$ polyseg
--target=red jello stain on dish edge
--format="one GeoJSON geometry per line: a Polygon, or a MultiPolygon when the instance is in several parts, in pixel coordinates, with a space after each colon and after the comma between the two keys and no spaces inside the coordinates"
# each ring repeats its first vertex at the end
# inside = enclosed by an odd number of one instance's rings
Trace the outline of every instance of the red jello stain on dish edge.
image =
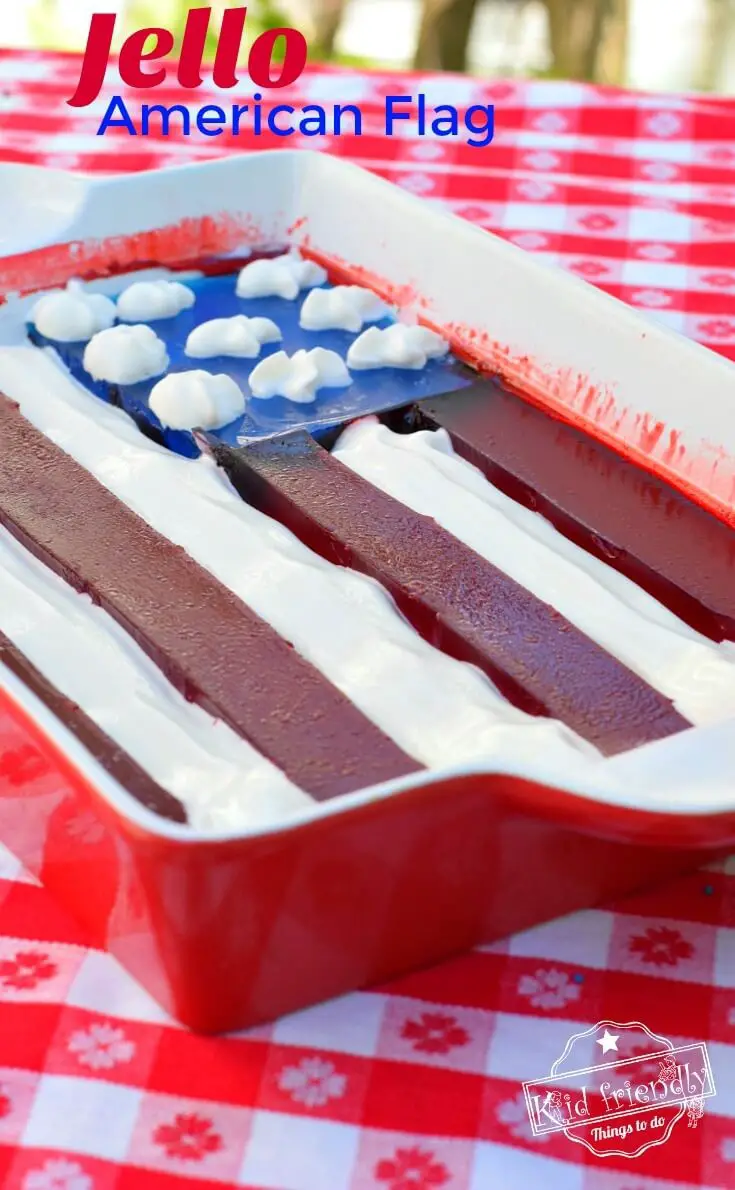
{"type": "Polygon", "coordinates": [[[442,324],[431,320],[429,302],[410,284],[398,286],[373,271],[353,265],[339,257],[315,250],[307,234],[298,245],[303,254],[326,267],[332,280],[365,285],[395,306],[413,311],[421,322],[447,337],[454,354],[481,374],[498,376],[515,395],[592,436],[649,473],[665,481],[724,522],[735,527],[735,459],[722,448],[702,441],[700,454],[692,453],[682,442],[679,430],[668,430],[668,446],[661,445],[668,428],[649,414],[619,407],[611,388],[594,384],[588,376],[571,370],[547,368],[527,355],[514,354],[509,346],[493,339],[490,334],[459,323],[442,324]]]}
{"type": "Polygon", "coordinates": [[[222,261],[222,254],[250,245],[254,248],[268,238],[257,224],[247,216],[220,215],[186,218],[175,224],[127,235],[98,240],[80,241],[40,248],[0,261],[0,302],[6,301],[8,295],[22,295],[65,284],[72,278],[91,280],[110,276],[127,270],[160,267],[217,271],[220,265],[236,267],[247,259],[234,257],[222,261]]]}

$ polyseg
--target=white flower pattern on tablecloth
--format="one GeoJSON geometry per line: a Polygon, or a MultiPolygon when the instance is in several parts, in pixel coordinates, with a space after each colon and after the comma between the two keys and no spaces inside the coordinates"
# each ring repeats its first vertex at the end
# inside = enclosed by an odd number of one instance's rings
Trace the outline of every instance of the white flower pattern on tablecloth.
{"type": "Polygon", "coordinates": [[[680,116],[672,112],[660,112],[647,118],[644,122],[644,128],[647,133],[658,138],[664,138],[673,137],[682,130],[682,120],[680,116]]]}
{"type": "Polygon", "coordinates": [[[529,168],[545,172],[555,170],[560,165],[560,159],[558,153],[540,150],[534,152],[525,154],[520,162],[529,168]]]}
{"type": "Polygon", "coordinates": [[[426,175],[420,174],[411,174],[397,179],[399,185],[403,188],[415,194],[425,194],[430,192],[435,189],[435,183],[434,179],[426,175]]]}
{"type": "Polygon", "coordinates": [[[659,262],[671,260],[675,255],[674,249],[664,244],[642,244],[636,248],[636,254],[644,259],[659,262]]]}
{"type": "Polygon", "coordinates": [[[94,1183],[92,1178],[84,1172],[83,1168],[77,1163],[63,1159],[51,1159],[46,1161],[42,1168],[31,1170],[26,1174],[22,1184],[22,1190],[92,1190],[94,1183]]]}
{"type": "Polygon", "coordinates": [[[525,974],[520,980],[518,986],[518,994],[528,998],[533,1007],[544,1009],[560,1008],[580,997],[580,987],[571,981],[569,975],[556,969],[538,969],[533,976],[525,974]]]}
{"type": "Polygon", "coordinates": [[[555,193],[556,189],[555,185],[545,180],[533,179],[521,181],[517,184],[517,192],[525,199],[532,201],[543,201],[551,198],[555,193]]]}
{"type": "Polygon", "coordinates": [[[81,168],[82,160],[79,155],[66,153],[62,154],[50,154],[44,161],[44,168],[55,169],[66,171],[70,171],[81,168]]]}
{"type": "Polygon", "coordinates": [[[68,1051],[77,1056],[79,1063],[95,1070],[111,1069],[116,1065],[129,1062],[135,1054],[135,1044],[126,1037],[122,1029],[105,1023],[94,1023],[86,1030],[73,1033],[68,1044],[68,1051]]]}
{"type": "Polygon", "coordinates": [[[547,112],[533,119],[532,124],[534,129],[548,133],[559,133],[565,131],[568,126],[568,118],[559,112],[547,112]]]}
{"type": "Polygon", "coordinates": [[[537,251],[542,249],[548,245],[548,237],[542,233],[529,231],[525,232],[514,233],[510,238],[515,245],[529,251],[537,251]]]}
{"type": "Polygon", "coordinates": [[[291,1099],[307,1107],[323,1107],[331,1100],[342,1098],[346,1092],[347,1080],[345,1075],[338,1072],[333,1063],[316,1057],[302,1059],[297,1065],[285,1067],[278,1076],[278,1086],[280,1090],[290,1095],[291,1099]]]}
{"type": "Polygon", "coordinates": [[[665,293],[659,290],[637,290],[632,294],[631,299],[635,304],[653,308],[662,308],[671,304],[671,297],[665,293]]]}
{"type": "Polygon", "coordinates": [[[419,160],[436,160],[444,157],[447,151],[445,145],[428,142],[430,143],[418,143],[410,145],[408,151],[408,155],[419,160]]]}
{"type": "Polygon", "coordinates": [[[641,175],[654,181],[663,182],[671,181],[680,174],[680,168],[672,163],[656,161],[644,163],[641,167],[641,175]]]}

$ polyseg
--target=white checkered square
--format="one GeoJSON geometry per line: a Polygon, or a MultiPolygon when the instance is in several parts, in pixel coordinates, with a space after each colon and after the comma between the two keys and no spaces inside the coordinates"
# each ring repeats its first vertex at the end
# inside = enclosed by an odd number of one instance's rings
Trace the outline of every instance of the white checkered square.
{"type": "Polygon", "coordinates": [[[636,207],[630,211],[628,223],[628,237],[633,240],[680,243],[689,243],[692,239],[692,220],[690,216],[679,212],[636,207]]]}
{"type": "Polygon", "coordinates": [[[735,929],[729,928],[721,928],[716,931],[713,982],[715,986],[735,989],[735,929]]]}
{"type": "Polygon", "coordinates": [[[87,951],[66,997],[66,1003],[73,1007],[97,1011],[125,1019],[179,1027],[151,997],[143,987],[108,954],[96,951],[87,951]]]}
{"type": "Polygon", "coordinates": [[[621,283],[630,286],[639,286],[646,289],[657,288],[679,290],[686,290],[690,288],[689,281],[689,272],[686,266],[674,263],[647,261],[636,259],[632,259],[622,262],[621,283]]]}
{"type": "MultiPolygon", "coordinates": [[[[641,139],[628,141],[627,153],[638,162],[671,162],[677,164],[691,164],[693,157],[692,142],[685,140],[666,140],[641,139]]],[[[671,179],[662,176],[658,178],[651,174],[650,180],[667,181],[671,179]]]]}
{"type": "Polygon", "coordinates": [[[325,1121],[260,1111],[254,1114],[251,1134],[239,1180],[249,1186],[257,1186],[264,1190],[349,1190],[358,1147],[360,1132],[357,1127],[325,1121]]]}
{"type": "Polygon", "coordinates": [[[469,76],[453,75],[432,75],[419,77],[405,93],[422,94],[426,95],[427,115],[430,119],[432,114],[431,109],[439,105],[452,105],[460,109],[474,104],[478,99],[478,81],[469,76]]]}
{"type": "Polygon", "coordinates": [[[552,80],[540,82],[530,82],[526,84],[524,99],[527,108],[571,108],[584,106],[594,103],[594,92],[582,83],[552,80]]]}
{"type": "Polygon", "coordinates": [[[640,316],[645,317],[656,323],[663,325],[669,329],[681,334],[685,334],[687,328],[688,318],[687,314],[682,311],[664,309],[656,310],[639,308],[638,312],[640,316]]]}
{"type": "Polygon", "coordinates": [[[370,83],[364,75],[342,72],[333,74],[317,72],[306,76],[298,86],[306,103],[330,104],[337,103],[343,105],[350,104],[358,104],[370,95],[370,83]]]}
{"type": "Polygon", "coordinates": [[[710,1061],[712,1076],[716,1092],[716,1097],[706,1105],[706,1109],[714,1112],[719,1116],[735,1119],[735,1081],[732,1077],[732,1073],[735,1069],[735,1046],[712,1042],[707,1042],[707,1050],[710,1061]]]}
{"type": "Polygon", "coordinates": [[[27,872],[22,863],[13,853],[0,843],[0,880],[4,880],[16,882],[37,883],[36,879],[27,872]]]}
{"type": "Polygon", "coordinates": [[[342,1052],[365,1057],[373,1056],[377,1050],[386,1001],[385,997],[377,994],[357,993],[285,1017],[275,1023],[272,1038],[275,1043],[329,1051],[342,1052]]]}
{"type": "MultiPolygon", "coordinates": [[[[587,1032],[590,1028],[589,1024],[571,1020],[501,1013],[497,1015],[487,1057],[486,1071],[488,1075],[520,1083],[538,1079],[549,1073],[554,1063],[561,1058],[569,1041],[574,1035],[587,1032]]],[[[594,1035],[574,1043],[574,1068],[580,1068],[594,1064],[600,1058],[595,1054],[594,1035]]],[[[566,1061],[562,1069],[572,1069],[572,1065],[566,1061]]]]}
{"type": "Polygon", "coordinates": [[[476,1144],[470,1190],[501,1190],[557,1190],[584,1190],[584,1170],[579,1166],[566,1163],[520,1149],[484,1142],[476,1144]]]}
{"type": "Polygon", "coordinates": [[[524,203],[508,202],[502,215],[502,227],[508,230],[537,231],[561,231],[565,228],[567,216],[567,208],[563,205],[548,203],[524,203]]]}
{"type": "Polygon", "coordinates": [[[140,1090],[100,1081],[45,1074],[40,1083],[23,1136],[23,1145],[30,1147],[82,1153],[110,1160],[123,1160],[127,1154],[143,1094],[140,1090]]]}
{"type": "Polygon", "coordinates": [[[591,910],[553,921],[516,935],[509,941],[509,952],[512,956],[545,959],[553,959],[558,962],[601,969],[606,968],[614,919],[612,914],[596,910],[591,910]]]}

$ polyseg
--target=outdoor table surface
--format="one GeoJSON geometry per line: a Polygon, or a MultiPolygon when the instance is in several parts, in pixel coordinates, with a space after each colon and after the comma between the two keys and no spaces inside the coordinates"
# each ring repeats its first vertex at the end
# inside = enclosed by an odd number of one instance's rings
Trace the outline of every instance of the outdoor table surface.
{"type": "MultiPolygon", "coordinates": [[[[76,926],[8,852],[0,851],[0,1186],[8,1190],[166,1190],[174,1185],[284,1190],[713,1190],[735,1186],[735,860],[629,900],[560,920],[375,990],[361,992],[234,1038],[195,1037],[171,1022],[109,955],[86,947],[76,926]],[[603,1019],[638,1020],[675,1042],[707,1041],[718,1092],[695,1130],[679,1124],[670,1141],[638,1159],[597,1158],[562,1135],[533,1140],[520,1084],[547,1072],[571,1036],[603,1019]]],[[[735,358],[735,100],[706,96],[644,95],[561,82],[491,82],[456,76],[417,76],[310,68],[285,102],[358,102],[367,116],[362,138],[242,137],[238,148],[305,147],[339,154],[573,272],[729,358],[735,358]],[[486,150],[405,133],[387,140],[380,125],[385,95],[422,91],[431,103],[496,104],[496,139],[486,150]]],[[[135,112],[138,101],[109,71],[103,94],[90,111],[66,106],[79,77],[80,59],[72,55],[0,50],[0,159],[106,174],[206,160],[237,149],[229,138],[147,138],[95,133],[109,97],[119,92],[135,112]]],[[[147,102],[193,102],[168,82],[147,102]]],[[[204,87],[195,101],[216,100],[204,87]]]]}

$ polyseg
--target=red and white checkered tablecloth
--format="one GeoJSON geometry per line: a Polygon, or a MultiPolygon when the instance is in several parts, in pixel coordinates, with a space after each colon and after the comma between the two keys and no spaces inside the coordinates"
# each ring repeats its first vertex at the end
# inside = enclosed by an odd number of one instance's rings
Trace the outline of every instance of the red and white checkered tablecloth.
{"type": "MultiPolygon", "coordinates": [[[[735,1188],[735,860],[634,899],[553,923],[393,984],[354,995],[227,1040],[194,1037],[167,1019],[109,956],[86,948],[76,927],[7,852],[0,852],[0,1183],[5,1190],[162,1190],[175,1186],[295,1190],[678,1190],[735,1188]],[[678,1126],[668,1142],[637,1159],[597,1158],[562,1135],[533,1140],[520,1085],[547,1072],[572,1035],[602,1020],[639,1020],[674,1042],[707,1041],[717,1090],[696,1130],[678,1126]]],[[[78,57],[0,51],[0,159],[91,171],[139,170],[207,158],[227,151],[297,145],[339,153],[586,278],[684,333],[735,359],[735,99],[630,94],[563,82],[485,82],[464,78],[311,70],[285,102],[356,102],[366,115],[363,137],[314,140],[132,138],[125,131],[94,135],[109,96],[121,90],[113,75],[91,111],[65,106],[79,76],[78,57]],[[433,103],[495,102],[497,129],[494,145],[482,150],[406,134],[386,140],[381,127],[384,96],[420,91],[433,103]]],[[[192,101],[167,84],[129,103],[192,101]]]]}

